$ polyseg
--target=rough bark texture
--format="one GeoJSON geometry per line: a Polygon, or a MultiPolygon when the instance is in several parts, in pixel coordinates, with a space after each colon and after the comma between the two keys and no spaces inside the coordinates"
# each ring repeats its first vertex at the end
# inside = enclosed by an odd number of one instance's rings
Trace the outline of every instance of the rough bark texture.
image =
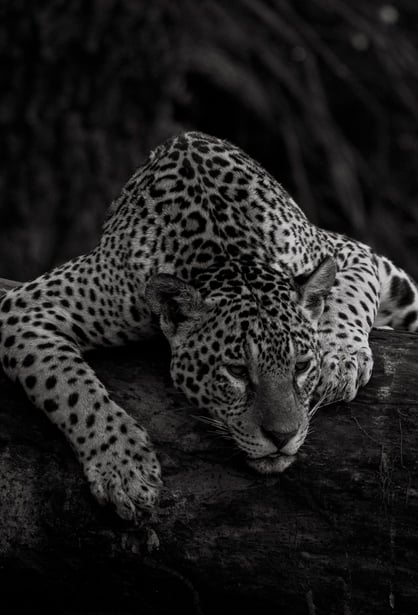
{"type": "Polygon", "coordinates": [[[352,404],[331,407],[318,414],[298,462],[282,476],[266,478],[250,472],[230,444],[214,438],[192,417],[193,412],[170,384],[168,347],[162,342],[93,353],[88,358],[115,399],[147,427],[158,450],[164,471],[165,487],[157,514],[136,527],[117,520],[112,512],[101,508],[94,502],[71,451],[62,437],[7,378],[0,376],[0,582],[3,600],[10,606],[4,612],[151,614],[179,613],[271,613],[357,615],[417,612],[418,604],[418,504],[416,448],[418,390],[415,383],[418,352],[416,335],[383,331],[373,333],[375,368],[373,379],[352,404]]]}

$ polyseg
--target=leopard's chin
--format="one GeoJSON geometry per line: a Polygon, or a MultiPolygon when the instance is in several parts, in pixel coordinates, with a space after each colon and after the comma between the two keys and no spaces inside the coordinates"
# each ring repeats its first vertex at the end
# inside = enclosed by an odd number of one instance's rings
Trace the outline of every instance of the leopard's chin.
{"type": "Polygon", "coordinates": [[[274,474],[281,473],[287,469],[296,459],[296,455],[284,455],[279,453],[258,458],[247,458],[246,461],[251,468],[262,474],[274,474]]]}

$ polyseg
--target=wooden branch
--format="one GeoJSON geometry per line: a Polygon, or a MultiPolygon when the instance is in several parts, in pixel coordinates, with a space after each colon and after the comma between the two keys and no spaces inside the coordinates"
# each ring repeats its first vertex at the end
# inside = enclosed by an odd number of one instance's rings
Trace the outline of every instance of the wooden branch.
{"type": "Polygon", "coordinates": [[[374,378],[354,402],[324,409],[313,422],[313,430],[297,461],[284,475],[266,478],[250,472],[233,446],[212,438],[192,417],[193,411],[170,385],[168,348],[163,342],[92,353],[88,359],[117,402],[134,415],[150,432],[163,466],[165,485],[158,512],[137,528],[118,520],[112,512],[99,507],[93,500],[68,444],[48,420],[31,406],[16,386],[0,375],[0,486],[0,582],[4,598],[19,604],[24,612],[52,609],[64,601],[68,612],[168,613],[174,603],[180,613],[266,612],[285,613],[368,614],[417,612],[418,602],[416,575],[418,568],[418,497],[416,456],[418,393],[415,376],[418,362],[418,338],[411,334],[380,331],[372,335],[375,364],[374,378]]]}

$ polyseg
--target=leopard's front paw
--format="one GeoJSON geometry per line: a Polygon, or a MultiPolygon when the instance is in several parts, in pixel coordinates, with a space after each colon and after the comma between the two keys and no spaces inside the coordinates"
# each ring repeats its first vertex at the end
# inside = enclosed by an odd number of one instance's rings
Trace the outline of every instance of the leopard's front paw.
{"type": "Polygon", "coordinates": [[[137,425],[133,419],[126,417],[118,433],[111,436],[106,440],[96,441],[94,447],[83,463],[84,470],[92,493],[101,504],[109,503],[113,504],[119,516],[127,520],[135,519],[139,510],[151,510],[157,501],[162,482],[160,476],[160,465],[152,448],[146,431],[137,425]]]}
{"type": "Polygon", "coordinates": [[[321,375],[316,391],[315,396],[318,401],[320,400],[321,405],[338,401],[350,401],[354,399],[360,387],[364,386],[369,380],[371,376],[373,367],[373,359],[371,350],[368,344],[363,343],[362,345],[348,344],[344,345],[337,345],[325,351],[322,358],[321,375]]]}

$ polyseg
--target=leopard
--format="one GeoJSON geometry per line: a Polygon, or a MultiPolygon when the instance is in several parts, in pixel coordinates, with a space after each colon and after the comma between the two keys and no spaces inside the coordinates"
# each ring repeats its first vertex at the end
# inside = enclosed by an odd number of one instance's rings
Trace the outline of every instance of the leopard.
{"type": "Polygon", "coordinates": [[[311,418],[320,406],[337,401],[351,401],[370,379],[374,363],[368,337],[373,327],[381,326],[418,331],[418,292],[412,277],[364,243],[314,225],[276,179],[240,148],[218,137],[191,131],[174,136],[152,151],[108,209],[96,248],[59,266],[32,281],[10,287],[0,298],[0,359],[5,374],[23,388],[29,400],[61,430],[74,450],[94,497],[102,504],[111,504],[122,519],[131,520],[156,508],[163,485],[159,460],[145,428],[116,403],[85,359],[85,352],[98,347],[114,347],[163,335],[168,341],[171,354],[170,372],[173,384],[239,451],[250,469],[262,474],[282,473],[295,461],[308,433],[311,418]]]}

